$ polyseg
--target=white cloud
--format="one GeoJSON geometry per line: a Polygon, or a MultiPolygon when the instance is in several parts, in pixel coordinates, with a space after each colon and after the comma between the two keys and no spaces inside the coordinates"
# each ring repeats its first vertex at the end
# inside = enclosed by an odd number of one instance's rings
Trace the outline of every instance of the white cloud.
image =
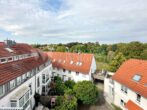
{"type": "MultiPolygon", "coordinates": [[[[112,42],[116,41],[117,42],[124,40],[125,41],[138,40],[142,41],[147,42],[147,37],[146,39],[147,31],[146,33],[147,27],[147,0],[122,0],[124,1],[113,0],[63,0],[59,11],[55,12],[51,10],[45,10],[42,4],[43,0],[4,0],[0,0],[0,28],[10,32],[18,38],[19,36],[24,37],[34,38],[38,39],[48,39],[50,42],[50,39],[56,39],[56,42],[79,41],[93,41],[112,42]],[[125,35],[127,37],[121,37],[125,35]]],[[[49,5],[43,5],[46,7],[49,5]]]]}

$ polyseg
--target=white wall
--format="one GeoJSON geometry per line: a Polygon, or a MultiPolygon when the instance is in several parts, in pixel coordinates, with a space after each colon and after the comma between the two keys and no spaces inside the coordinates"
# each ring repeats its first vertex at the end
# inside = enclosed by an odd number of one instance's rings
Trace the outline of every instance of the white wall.
{"type": "Polygon", "coordinates": [[[49,76],[51,76],[52,70],[52,65],[51,64],[45,68],[38,73],[37,72],[36,76],[33,76],[33,77],[29,79],[25,82],[16,88],[8,94],[2,98],[0,100],[0,107],[10,107],[10,100],[11,96],[12,96],[19,90],[25,86],[26,87],[27,86],[28,88],[31,83],[32,85],[32,97],[31,95],[32,99],[31,97],[32,107],[33,107],[35,103],[34,99],[35,89],[35,77],[36,79],[36,92],[38,89],[40,95],[42,91],[42,74],[49,74],[49,76]],[[40,86],[41,87],[37,88],[37,77],[41,78],[40,79],[40,86]]]}
{"type": "Polygon", "coordinates": [[[89,77],[90,79],[88,80],[93,80],[91,76],[92,76],[93,73],[95,73],[97,68],[96,63],[95,57],[93,56],[91,65],[89,73],[89,77]]]}
{"type": "Polygon", "coordinates": [[[109,82],[109,78],[105,78],[104,81],[104,94],[106,101],[110,103],[114,103],[116,105],[120,107],[124,110],[126,110],[126,108],[120,104],[120,100],[122,99],[126,104],[128,101],[129,100],[133,101],[133,102],[145,110],[147,110],[147,105],[146,107],[147,103],[147,99],[143,97],[141,97],[141,101],[140,103],[136,101],[136,92],[135,92],[128,88],[127,93],[127,94],[122,91],[121,90],[121,84],[115,81],[114,80],[114,85],[113,85],[109,82]],[[110,87],[111,87],[113,88],[114,86],[114,98],[110,93],[110,87]]]}
{"type": "Polygon", "coordinates": [[[145,110],[147,110],[147,105],[146,107],[147,103],[147,99],[143,97],[141,97],[141,102],[139,102],[141,103],[137,102],[136,97],[136,92],[135,92],[128,88],[127,93],[126,95],[125,93],[121,91],[121,84],[115,81],[115,94],[114,92],[115,96],[114,104],[119,105],[122,109],[126,110],[125,109],[124,107],[120,105],[120,101],[121,99],[125,101],[126,104],[128,101],[129,100],[133,101],[133,102],[145,110]]]}
{"type": "Polygon", "coordinates": [[[53,72],[55,72],[55,76],[57,76],[57,75],[61,77],[62,79],[64,74],[66,76],[64,80],[68,80],[68,77],[72,79],[70,80],[74,80],[76,82],[86,80],[90,80],[90,79],[88,74],[79,73],[79,75],[76,75],[76,72],[72,71],[71,72],[70,74],[68,70],[65,70],[65,72],[63,72],[63,69],[58,69],[58,71],[56,67],[54,70],[53,68],[53,72]]]}
{"type": "Polygon", "coordinates": [[[53,70],[54,73],[55,71],[55,76],[57,76],[57,74],[62,78],[64,74],[66,76],[65,80],[68,80],[68,76],[69,77],[76,82],[85,80],[92,81],[92,79],[91,74],[95,72],[96,70],[96,62],[94,57],[93,56],[92,61],[89,72],[85,74],[86,73],[79,73],[79,75],[77,75],[75,71],[71,71],[71,72],[70,74],[68,70],[65,70],[65,72],[63,72],[63,69],[57,69],[56,66],[53,70]]]}

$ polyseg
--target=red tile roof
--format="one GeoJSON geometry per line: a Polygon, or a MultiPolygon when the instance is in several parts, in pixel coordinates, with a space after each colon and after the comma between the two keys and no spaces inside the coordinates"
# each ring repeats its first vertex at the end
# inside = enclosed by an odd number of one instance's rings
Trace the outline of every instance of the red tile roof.
{"type": "Polygon", "coordinates": [[[11,53],[4,49],[5,47],[1,45],[0,46],[0,57],[9,56],[13,55],[14,54],[26,54],[34,52],[37,52],[38,54],[38,56],[36,57],[29,58],[15,61],[7,63],[0,64],[0,85],[4,84],[11,80],[15,79],[16,77],[20,76],[25,73],[32,70],[33,69],[40,66],[40,65],[45,63],[48,59],[48,58],[47,54],[46,54],[41,51],[37,49],[34,49],[30,46],[26,44],[17,44],[11,47],[11,49],[15,50],[13,51],[15,52],[11,53]]]}
{"type": "Polygon", "coordinates": [[[46,56],[42,57],[37,57],[29,58],[17,61],[4,64],[1,64],[0,67],[0,85],[7,83],[7,82],[16,78],[19,76],[20,76],[25,73],[28,73],[26,72],[33,70],[31,69],[35,69],[35,68],[40,66],[40,65],[45,63],[48,59],[48,57],[46,56]]]}
{"type": "Polygon", "coordinates": [[[53,66],[58,68],[62,68],[68,70],[79,72],[83,73],[84,74],[89,74],[91,65],[92,64],[93,54],[87,54],[83,53],[79,54],[77,53],[61,52],[47,52],[47,53],[49,57],[52,61],[53,66]],[[77,65],[77,63],[79,60],[82,64],[81,65],[77,65]],[[73,61],[73,64],[71,64],[71,61],[73,61]]]}
{"type": "Polygon", "coordinates": [[[147,61],[143,60],[131,59],[127,61],[122,64],[121,66],[112,78],[114,80],[115,80],[121,84],[122,84],[134,91],[139,94],[146,98],[147,98],[147,84],[146,86],[147,82],[147,61]],[[132,79],[136,74],[141,76],[141,80],[140,80],[137,82],[132,79]]]}
{"type": "Polygon", "coordinates": [[[136,104],[130,100],[126,103],[125,107],[129,110],[144,110],[136,104]]]}
{"type": "Polygon", "coordinates": [[[4,48],[6,48],[6,44],[5,46],[4,42],[0,42],[0,57],[6,57],[14,55],[17,55],[24,54],[33,52],[37,49],[32,48],[30,45],[21,43],[17,43],[17,44],[10,47],[9,48],[13,50],[13,52],[9,52],[4,48]]]}

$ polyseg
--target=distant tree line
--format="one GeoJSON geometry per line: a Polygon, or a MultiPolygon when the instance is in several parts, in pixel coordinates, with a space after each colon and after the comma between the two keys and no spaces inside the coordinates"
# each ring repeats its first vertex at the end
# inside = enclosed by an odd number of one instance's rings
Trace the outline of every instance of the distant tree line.
{"type": "Polygon", "coordinates": [[[147,60],[147,43],[143,43],[136,41],[134,41],[129,43],[125,43],[107,44],[101,44],[100,46],[99,42],[94,42],[96,43],[91,42],[85,43],[73,42],[65,44],[44,44],[46,45],[35,44],[31,45],[36,48],[42,49],[44,51],[67,52],[85,53],[93,53],[95,56],[97,62],[103,62],[109,64],[110,68],[108,69],[111,71],[116,71],[123,61],[124,61],[131,58],[147,60]]]}

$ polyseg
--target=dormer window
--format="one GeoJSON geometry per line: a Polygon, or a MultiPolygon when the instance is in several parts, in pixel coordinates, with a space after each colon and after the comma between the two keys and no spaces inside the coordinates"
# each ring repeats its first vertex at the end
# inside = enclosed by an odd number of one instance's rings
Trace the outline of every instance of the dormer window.
{"type": "Polygon", "coordinates": [[[77,62],[76,65],[78,66],[80,62],[77,62]]]}
{"type": "Polygon", "coordinates": [[[83,65],[82,64],[82,62],[79,62],[79,66],[83,65]]]}
{"type": "Polygon", "coordinates": [[[8,58],[8,62],[13,61],[13,59],[14,58],[10,57],[8,58]]]}
{"type": "Polygon", "coordinates": [[[70,60],[70,64],[73,64],[75,62],[71,61],[70,60]]]}
{"type": "Polygon", "coordinates": [[[81,66],[82,64],[82,62],[77,62],[76,64],[77,66],[81,66]]]}
{"type": "Polygon", "coordinates": [[[138,82],[139,81],[141,80],[141,76],[136,74],[136,75],[133,76],[133,80],[138,82]]]}
{"type": "Polygon", "coordinates": [[[2,58],[1,60],[0,58],[0,63],[5,63],[7,61],[6,58],[2,58]]]}

